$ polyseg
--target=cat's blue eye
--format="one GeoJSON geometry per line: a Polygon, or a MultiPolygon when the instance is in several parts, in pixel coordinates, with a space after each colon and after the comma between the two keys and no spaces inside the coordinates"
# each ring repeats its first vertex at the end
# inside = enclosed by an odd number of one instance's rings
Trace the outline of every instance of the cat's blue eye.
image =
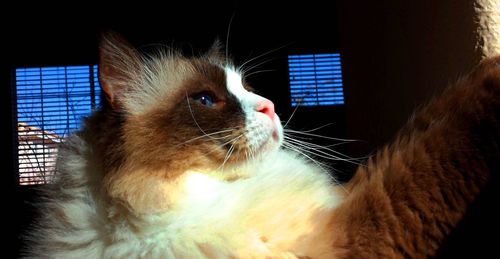
{"type": "Polygon", "coordinates": [[[203,105],[208,107],[212,107],[215,106],[216,103],[214,97],[209,93],[202,93],[195,95],[192,97],[194,101],[195,101],[203,105]]]}

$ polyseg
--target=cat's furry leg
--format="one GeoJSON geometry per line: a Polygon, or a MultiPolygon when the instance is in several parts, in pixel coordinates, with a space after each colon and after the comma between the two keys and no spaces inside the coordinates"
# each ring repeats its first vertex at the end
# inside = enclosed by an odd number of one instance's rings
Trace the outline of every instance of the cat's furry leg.
{"type": "Polygon", "coordinates": [[[334,224],[335,240],[333,244],[334,251],[339,258],[421,258],[435,255],[443,241],[457,225],[463,217],[469,205],[474,201],[491,178],[492,173],[498,173],[500,166],[500,56],[482,62],[472,73],[460,80],[418,112],[399,133],[394,141],[379,151],[368,163],[367,167],[360,167],[354,177],[346,186],[350,192],[345,201],[336,211],[332,219],[334,224]]]}

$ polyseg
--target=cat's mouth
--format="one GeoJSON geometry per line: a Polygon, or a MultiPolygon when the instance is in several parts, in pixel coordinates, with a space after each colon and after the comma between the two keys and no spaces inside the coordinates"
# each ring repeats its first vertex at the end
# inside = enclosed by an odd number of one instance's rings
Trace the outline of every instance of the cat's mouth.
{"type": "Polygon", "coordinates": [[[281,146],[283,138],[282,129],[281,124],[275,124],[272,129],[271,133],[265,139],[255,150],[256,153],[261,154],[278,149],[281,146]]]}
{"type": "Polygon", "coordinates": [[[224,165],[248,161],[279,149],[283,141],[283,130],[279,119],[276,114],[275,120],[271,121],[269,118],[262,116],[253,117],[243,130],[243,132],[235,132],[232,134],[237,135],[236,141],[230,143],[226,143],[221,159],[222,159],[224,165]]]}
{"type": "Polygon", "coordinates": [[[257,153],[264,153],[273,150],[277,145],[277,133],[275,133],[273,132],[271,137],[269,137],[267,141],[263,142],[260,146],[257,147],[256,152],[257,153]]]}
{"type": "Polygon", "coordinates": [[[279,142],[280,137],[278,132],[277,129],[275,129],[272,134],[272,137],[274,141],[279,142]]]}

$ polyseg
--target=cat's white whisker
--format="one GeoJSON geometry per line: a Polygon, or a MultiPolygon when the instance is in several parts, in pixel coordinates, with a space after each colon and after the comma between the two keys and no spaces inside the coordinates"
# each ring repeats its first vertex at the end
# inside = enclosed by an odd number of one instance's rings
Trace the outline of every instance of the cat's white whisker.
{"type": "Polygon", "coordinates": [[[261,70],[255,71],[244,75],[247,77],[248,77],[255,74],[267,72],[273,72],[277,70],[266,69],[268,70],[261,70]]]}
{"type": "MultiPolygon", "coordinates": [[[[203,138],[208,137],[219,134],[234,131],[235,129],[234,127],[233,129],[229,129],[223,130],[218,131],[205,134],[204,135],[193,138],[181,143],[176,145],[177,146],[183,145],[203,138]]],[[[232,136],[231,135],[231,134],[228,135],[220,137],[212,137],[212,139],[224,139],[232,136]]]]}
{"type": "MultiPolygon", "coordinates": [[[[337,161],[341,161],[353,164],[358,166],[362,165],[361,161],[367,158],[367,157],[354,158],[346,155],[340,152],[334,150],[328,147],[316,144],[295,139],[285,135],[285,140],[289,146],[294,146],[295,149],[299,149],[303,152],[311,155],[330,160],[337,161]]],[[[338,144],[343,144],[342,142],[338,144]]]]}
{"type": "Polygon", "coordinates": [[[248,159],[246,160],[254,160],[255,158],[254,150],[251,148],[247,149],[246,148],[246,152],[248,153],[248,159]]]}
{"type": "Polygon", "coordinates": [[[249,67],[245,67],[245,68],[241,70],[241,73],[246,76],[250,76],[247,73],[252,70],[260,66],[273,60],[274,59],[267,59],[263,61],[253,65],[249,67]]]}
{"type": "Polygon", "coordinates": [[[302,151],[315,156],[331,160],[348,162],[356,165],[360,165],[359,161],[365,158],[353,158],[342,153],[326,147],[312,143],[302,141],[287,137],[285,137],[289,144],[294,146],[302,151]]]}
{"type": "MultiPolygon", "coordinates": [[[[205,151],[205,155],[206,153],[207,155],[217,151],[220,151],[221,149],[225,149],[225,146],[229,144],[237,141],[243,135],[239,135],[221,144],[217,145],[213,147],[207,151],[205,151]]],[[[229,137],[231,136],[226,136],[229,137]]]]}
{"type": "Polygon", "coordinates": [[[327,139],[339,141],[352,142],[358,141],[360,140],[351,139],[347,139],[330,137],[317,134],[313,134],[308,132],[312,130],[306,131],[299,131],[288,129],[284,129],[285,134],[286,133],[302,135],[327,139]]]}
{"type": "Polygon", "coordinates": [[[312,151],[312,148],[306,146],[302,146],[295,144],[288,143],[291,145],[293,145],[298,149],[299,149],[304,152],[318,157],[336,161],[345,161],[348,160],[328,153],[316,150],[312,151]]]}
{"type": "MultiPolygon", "coordinates": [[[[299,105],[297,105],[287,121],[284,124],[283,128],[284,146],[296,151],[310,159],[312,159],[309,155],[330,160],[348,162],[356,165],[360,165],[359,161],[364,158],[353,158],[332,149],[331,147],[351,142],[356,140],[336,138],[310,133],[331,125],[333,123],[329,123],[313,129],[304,131],[291,130],[286,128],[298,109],[299,105]],[[337,141],[343,141],[332,145],[323,146],[303,140],[312,140],[313,137],[337,141]]],[[[313,159],[314,163],[318,161],[313,159]]],[[[331,168],[329,169],[336,170],[331,168]]]]}
{"type": "Polygon", "coordinates": [[[226,61],[230,60],[229,59],[229,39],[231,30],[231,26],[234,18],[235,17],[235,13],[233,11],[233,13],[228,24],[227,32],[226,36],[225,53],[226,61]]]}
{"type": "Polygon", "coordinates": [[[259,55],[248,60],[239,66],[241,70],[246,64],[247,64],[251,62],[264,56],[269,54],[286,47],[290,45],[290,43],[279,47],[263,53],[259,55]]]}
{"type": "MultiPolygon", "coordinates": [[[[305,146],[309,148],[318,149],[324,149],[337,154],[347,157],[350,157],[346,155],[327,147],[328,146],[324,146],[310,142],[305,141],[290,137],[285,135],[284,137],[285,139],[301,145],[305,146]]],[[[344,143],[337,143],[337,145],[340,144],[344,144],[347,142],[342,142],[344,143]]]]}
{"type": "Polygon", "coordinates": [[[321,126],[308,130],[296,131],[298,130],[286,129],[290,131],[295,131],[303,133],[308,133],[316,131],[329,126],[333,125],[335,123],[328,123],[326,124],[321,126]]]}
{"type": "Polygon", "coordinates": [[[313,140],[314,139],[309,137],[293,136],[293,137],[285,135],[284,138],[288,139],[291,138],[295,140],[302,140],[306,143],[317,145],[318,148],[329,148],[338,146],[347,144],[350,142],[341,142],[333,144],[325,145],[321,145],[315,144],[311,142],[308,142],[313,140]]]}
{"type": "Polygon", "coordinates": [[[232,143],[230,147],[228,150],[229,151],[227,151],[222,163],[218,168],[217,171],[218,171],[224,168],[225,163],[226,163],[229,158],[230,154],[231,153],[233,148],[234,148],[234,146],[232,143]]]}
{"type": "Polygon", "coordinates": [[[241,134],[228,141],[222,144],[221,143],[221,147],[223,147],[230,143],[236,142],[236,141],[245,135],[241,134]]]}
{"type": "MultiPolygon", "coordinates": [[[[315,154],[309,154],[306,152],[301,148],[295,145],[291,144],[287,142],[284,142],[284,147],[292,150],[302,155],[307,158],[318,166],[323,170],[326,172],[327,171],[331,171],[339,173],[345,173],[325,163],[319,161],[313,158],[311,155],[316,156],[315,154]]],[[[329,174],[329,177],[335,182],[337,182],[336,178],[332,176],[334,175],[329,174]]]]}
{"type": "Polygon", "coordinates": [[[223,170],[226,163],[229,159],[233,152],[235,147],[234,145],[237,140],[244,135],[240,135],[234,139],[233,140],[231,145],[227,152],[222,164],[220,164],[222,165],[218,168],[223,170]]]}
{"type": "Polygon", "coordinates": [[[311,149],[306,149],[308,148],[300,150],[304,152],[315,156],[318,157],[330,160],[347,162],[355,165],[359,165],[359,163],[357,162],[355,162],[351,159],[342,158],[328,153],[316,150],[315,151],[311,151],[311,149]]]}
{"type": "Polygon", "coordinates": [[[293,111],[289,118],[286,122],[283,127],[284,132],[286,128],[289,123],[295,114],[297,110],[299,107],[299,105],[297,105],[293,111]]]}
{"type": "MultiPolygon", "coordinates": [[[[296,146],[283,142],[284,146],[302,155],[314,163],[326,172],[329,169],[331,169],[331,166],[328,165],[317,160],[305,153],[301,149],[296,147],[296,146]]],[[[334,179],[331,175],[330,177],[334,179]]]]}

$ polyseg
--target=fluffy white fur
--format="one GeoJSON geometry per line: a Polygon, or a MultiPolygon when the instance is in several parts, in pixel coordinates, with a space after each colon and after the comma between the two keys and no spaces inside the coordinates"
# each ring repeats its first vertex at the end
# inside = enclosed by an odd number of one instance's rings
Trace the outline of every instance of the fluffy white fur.
{"type": "MultiPolygon", "coordinates": [[[[51,245],[59,243],[66,245],[54,254],[46,255],[52,258],[268,258],[292,258],[305,255],[317,258],[328,257],[326,246],[323,252],[318,241],[324,241],[325,235],[322,230],[328,225],[330,212],[340,200],[334,191],[330,177],[326,173],[294,154],[281,150],[276,151],[233,170],[241,170],[246,177],[232,182],[224,181],[219,177],[222,172],[188,172],[176,181],[164,186],[176,194],[169,211],[161,214],[139,215],[131,215],[115,214],[115,208],[99,208],[103,201],[94,195],[98,184],[93,182],[91,161],[92,153],[83,141],[75,136],[71,139],[72,147],[70,152],[65,154],[64,163],[60,165],[61,177],[68,177],[81,184],[60,190],[71,197],[63,201],[57,200],[49,201],[49,211],[64,211],[68,232],[56,232],[47,227],[43,237],[52,240],[51,245]]],[[[62,224],[56,220],[51,219],[49,224],[62,224]]]]}

